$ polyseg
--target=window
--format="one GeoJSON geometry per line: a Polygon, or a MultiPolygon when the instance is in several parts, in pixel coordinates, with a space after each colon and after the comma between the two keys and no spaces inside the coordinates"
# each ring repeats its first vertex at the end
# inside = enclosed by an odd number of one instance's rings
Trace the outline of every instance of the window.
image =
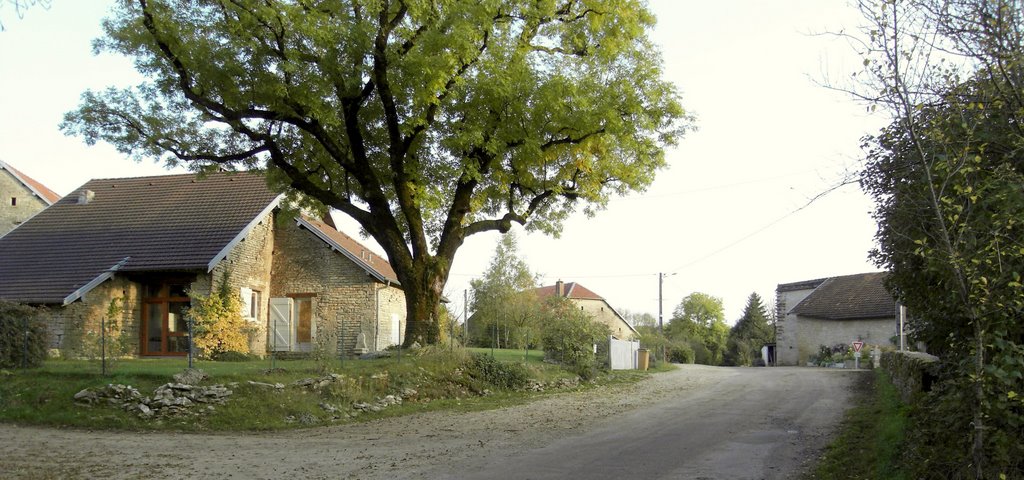
{"type": "Polygon", "coordinates": [[[11,197],[11,206],[17,206],[17,197],[11,197]]]}
{"type": "Polygon", "coordinates": [[[190,300],[186,292],[189,281],[166,281],[146,284],[143,291],[143,317],[141,333],[143,355],[186,355],[189,346],[188,326],[184,313],[190,305],[190,300]]]}
{"type": "Polygon", "coordinates": [[[243,317],[255,321],[260,317],[261,305],[261,292],[257,290],[253,290],[249,288],[243,287],[240,289],[241,297],[242,309],[241,313],[243,317]]]}

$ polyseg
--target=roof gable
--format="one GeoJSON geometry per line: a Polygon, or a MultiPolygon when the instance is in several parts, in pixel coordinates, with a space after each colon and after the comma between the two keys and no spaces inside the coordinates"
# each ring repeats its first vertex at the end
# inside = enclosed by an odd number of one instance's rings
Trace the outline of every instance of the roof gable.
{"type": "Polygon", "coordinates": [[[371,251],[351,237],[322,221],[300,217],[295,220],[302,227],[308,230],[337,251],[341,253],[372,276],[383,283],[389,283],[400,286],[397,275],[387,259],[371,251]]]}
{"type": "Polygon", "coordinates": [[[885,271],[827,278],[789,312],[801,316],[833,320],[888,318],[895,317],[896,302],[883,283],[888,275],[885,271]]]}
{"type": "Polygon", "coordinates": [[[56,203],[61,197],[61,196],[44,185],[2,161],[0,161],[0,170],[6,170],[16,179],[35,195],[48,205],[56,203]]]}
{"type": "Polygon", "coordinates": [[[91,180],[78,189],[75,193],[92,192],[91,200],[80,204],[77,194],[67,196],[0,239],[0,298],[31,303],[65,303],[75,300],[97,284],[96,280],[116,270],[122,272],[163,271],[207,271],[280,200],[280,195],[269,190],[262,175],[258,173],[217,173],[201,176],[195,174],[91,180]]]}
{"type": "MultiPolygon", "coordinates": [[[[592,291],[575,282],[563,283],[563,291],[562,296],[573,299],[605,300],[604,298],[592,291]]],[[[534,290],[540,298],[546,298],[555,295],[557,284],[555,285],[539,287],[534,290]]]]}

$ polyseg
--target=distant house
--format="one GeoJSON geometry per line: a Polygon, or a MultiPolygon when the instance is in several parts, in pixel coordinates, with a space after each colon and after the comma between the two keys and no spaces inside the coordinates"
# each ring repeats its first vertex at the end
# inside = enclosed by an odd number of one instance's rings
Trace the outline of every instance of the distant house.
{"type": "Polygon", "coordinates": [[[0,238],[36,214],[59,200],[60,196],[42,184],[0,160],[0,238]]]}
{"type": "Polygon", "coordinates": [[[640,335],[604,298],[576,282],[565,283],[560,280],[554,285],[541,287],[535,290],[538,296],[543,299],[553,296],[560,296],[570,300],[592,316],[595,322],[599,322],[608,326],[612,335],[619,339],[625,340],[632,339],[640,335]]]}
{"type": "Polygon", "coordinates": [[[118,318],[130,336],[138,339],[134,352],[143,356],[185,355],[187,347],[187,324],[183,313],[191,305],[190,293],[206,295],[223,283],[243,300],[243,315],[257,328],[250,345],[255,353],[311,351],[319,345],[330,352],[363,353],[398,343],[405,323],[405,301],[401,286],[387,260],[376,255],[326,222],[303,217],[289,218],[278,209],[281,196],[269,190],[262,175],[255,173],[218,173],[205,176],[183,175],[92,180],[0,239],[0,300],[51,306],[50,332],[55,349],[64,347],[83,331],[96,331],[113,299],[124,303],[118,318]]]}
{"type": "Polygon", "coordinates": [[[897,304],[884,285],[887,273],[875,272],[781,284],[777,286],[777,308],[778,320],[776,326],[777,360],[779,365],[803,365],[820,350],[820,346],[849,345],[856,340],[871,345],[892,345],[892,339],[897,333],[897,304]]]}

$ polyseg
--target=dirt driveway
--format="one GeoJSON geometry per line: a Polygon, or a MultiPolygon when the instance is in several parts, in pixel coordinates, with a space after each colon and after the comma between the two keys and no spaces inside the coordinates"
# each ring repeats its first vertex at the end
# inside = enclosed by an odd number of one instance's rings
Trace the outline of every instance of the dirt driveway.
{"type": "Polygon", "coordinates": [[[435,412],[357,424],[266,434],[192,434],[95,432],[0,425],[0,478],[483,478],[791,478],[816,457],[845,410],[857,372],[798,368],[720,368],[688,365],[670,373],[659,374],[638,384],[554,395],[526,405],[491,411],[456,414],[435,412]]]}

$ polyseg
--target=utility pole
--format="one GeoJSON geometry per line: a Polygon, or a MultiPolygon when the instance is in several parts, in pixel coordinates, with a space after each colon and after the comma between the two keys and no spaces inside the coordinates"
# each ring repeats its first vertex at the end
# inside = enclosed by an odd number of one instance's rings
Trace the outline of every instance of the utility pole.
{"type": "Polygon", "coordinates": [[[659,283],[658,284],[659,293],[658,308],[658,321],[659,333],[663,334],[663,298],[662,294],[663,290],[663,282],[664,274],[659,271],[658,276],[659,283]]]}

